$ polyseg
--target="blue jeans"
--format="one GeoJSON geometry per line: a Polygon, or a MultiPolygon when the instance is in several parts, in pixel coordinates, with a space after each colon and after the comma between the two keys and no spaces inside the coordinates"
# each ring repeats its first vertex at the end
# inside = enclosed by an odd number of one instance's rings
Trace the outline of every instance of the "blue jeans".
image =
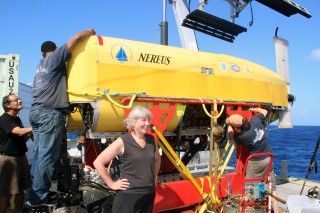
{"type": "Polygon", "coordinates": [[[58,160],[65,126],[65,119],[64,114],[62,110],[50,109],[37,109],[31,111],[29,117],[30,123],[33,129],[34,145],[34,153],[32,165],[31,167],[32,185],[29,196],[29,202],[33,205],[45,203],[50,190],[52,178],[56,161],[58,160]]]}

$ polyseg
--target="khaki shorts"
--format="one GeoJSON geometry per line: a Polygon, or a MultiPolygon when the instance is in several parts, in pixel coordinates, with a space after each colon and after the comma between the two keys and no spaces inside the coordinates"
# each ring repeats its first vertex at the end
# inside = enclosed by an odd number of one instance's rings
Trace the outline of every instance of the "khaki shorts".
{"type": "MultiPolygon", "coordinates": [[[[263,160],[253,161],[254,160],[249,160],[247,167],[246,176],[246,178],[260,178],[265,177],[267,170],[268,165],[270,160],[270,157],[268,157],[263,160]]],[[[276,182],[273,165],[272,164],[270,171],[270,177],[269,179],[271,183],[271,188],[274,192],[276,189],[276,182]]]]}
{"type": "Polygon", "coordinates": [[[0,194],[1,196],[5,196],[11,194],[16,194],[18,193],[22,190],[27,188],[31,186],[31,179],[29,166],[28,161],[26,155],[15,157],[10,156],[0,155],[0,194]]]}

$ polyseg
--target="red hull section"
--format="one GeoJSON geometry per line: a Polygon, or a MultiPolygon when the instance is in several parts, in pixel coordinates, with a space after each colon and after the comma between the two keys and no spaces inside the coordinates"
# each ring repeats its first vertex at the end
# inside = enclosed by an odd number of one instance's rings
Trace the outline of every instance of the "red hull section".
{"type": "MultiPolygon", "coordinates": [[[[156,197],[155,201],[154,212],[159,212],[167,210],[174,209],[195,205],[203,202],[203,199],[191,181],[185,180],[177,181],[163,183],[159,184],[156,189],[156,197]]],[[[228,193],[228,186],[230,186],[231,184],[232,192],[229,193],[241,193],[242,179],[242,174],[234,172],[229,174],[222,177],[219,183],[218,190],[218,197],[221,198],[226,197],[228,193]]],[[[206,193],[209,194],[214,183],[214,177],[205,176],[207,177],[197,178],[196,180],[203,188],[206,193]]]]}

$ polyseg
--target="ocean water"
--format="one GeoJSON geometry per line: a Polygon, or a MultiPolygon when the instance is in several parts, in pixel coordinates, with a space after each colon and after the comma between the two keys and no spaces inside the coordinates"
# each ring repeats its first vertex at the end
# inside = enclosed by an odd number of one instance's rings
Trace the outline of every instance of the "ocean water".
{"type": "MultiPolygon", "coordinates": [[[[286,129],[280,129],[275,126],[268,126],[269,132],[269,142],[272,146],[274,157],[274,167],[276,175],[281,175],[281,160],[288,160],[288,177],[306,178],[311,159],[315,151],[318,139],[320,136],[320,126],[294,126],[294,128],[286,129]]],[[[318,181],[320,181],[320,146],[316,154],[316,162],[319,167],[319,170],[316,174],[315,169],[316,165],[309,174],[307,179],[318,181]]]]}
{"type": "MultiPolygon", "coordinates": [[[[306,178],[311,159],[315,150],[318,139],[320,135],[320,126],[295,126],[294,128],[286,129],[280,129],[272,125],[268,126],[269,134],[269,142],[272,148],[274,157],[274,168],[276,175],[281,176],[281,160],[287,160],[288,168],[288,177],[299,178],[306,178]]],[[[320,145],[316,154],[316,162],[319,163],[319,172],[315,173],[315,166],[312,170],[308,175],[307,179],[316,181],[320,181],[320,145]]],[[[234,167],[236,161],[235,152],[234,152],[230,160],[229,165],[234,167]]]]}

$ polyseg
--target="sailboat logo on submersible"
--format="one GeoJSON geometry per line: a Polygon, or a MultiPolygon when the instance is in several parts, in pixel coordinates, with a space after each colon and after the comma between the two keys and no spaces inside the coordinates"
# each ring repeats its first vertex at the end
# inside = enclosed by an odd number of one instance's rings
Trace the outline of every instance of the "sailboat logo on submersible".
{"type": "Polygon", "coordinates": [[[121,46],[116,56],[117,59],[121,62],[127,62],[128,60],[127,55],[123,48],[121,46]]]}
{"type": "Polygon", "coordinates": [[[114,60],[115,59],[121,63],[125,63],[131,61],[133,56],[132,50],[127,46],[124,44],[116,44],[111,47],[111,56],[114,60]]]}

